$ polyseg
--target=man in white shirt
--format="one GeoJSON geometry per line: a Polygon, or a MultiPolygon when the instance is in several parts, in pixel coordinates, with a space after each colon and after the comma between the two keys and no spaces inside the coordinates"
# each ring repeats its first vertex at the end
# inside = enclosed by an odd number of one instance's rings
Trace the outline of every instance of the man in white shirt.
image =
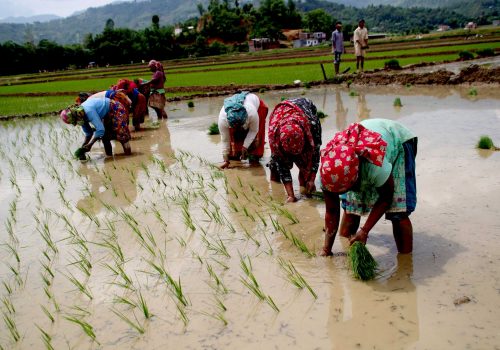
{"type": "Polygon", "coordinates": [[[223,162],[221,166],[222,169],[229,167],[231,158],[233,160],[246,159],[250,158],[250,161],[257,161],[262,157],[264,152],[265,132],[265,123],[268,111],[268,107],[257,95],[246,92],[242,92],[231,97],[225,100],[224,106],[220,110],[218,121],[218,125],[221,137],[223,162]],[[242,100],[244,98],[242,105],[244,109],[243,113],[239,113],[237,109],[238,99],[242,100]],[[233,103],[232,108],[228,106],[228,99],[233,103]]]}
{"type": "Polygon", "coordinates": [[[364,67],[364,61],[365,51],[368,47],[368,31],[365,26],[365,22],[362,18],[358,23],[358,27],[354,32],[354,44],[356,60],[356,69],[363,71],[364,67]]]}

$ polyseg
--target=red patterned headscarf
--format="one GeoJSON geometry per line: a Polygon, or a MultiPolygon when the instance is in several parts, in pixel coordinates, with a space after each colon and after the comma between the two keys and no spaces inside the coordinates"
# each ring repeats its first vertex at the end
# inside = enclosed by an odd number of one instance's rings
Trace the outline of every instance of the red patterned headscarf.
{"type": "Polygon", "coordinates": [[[128,95],[132,95],[134,89],[138,87],[137,86],[132,80],[124,79],[120,79],[115,86],[112,87],[114,91],[115,90],[122,90],[128,95]]]}
{"type": "Polygon", "coordinates": [[[331,192],[340,193],[346,192],[354,185],[358,178],[360,156],[377,166],[382,166],[383,160],[385,156],[387,144],[379,133],[367,129],[362,125],[358,123],[352,123],[346,130],[336,133],[334,137],[321,152],[321,165],[320,172],[322,184],[325,189],[331,192]]]}
{"type": "Polygon", "coordinates": [[[307,156],[307,152],[303,152],[306,144],[309,144],[311,149],[314,149],[314,142],[310,127],[308,118],[300,108],[294,104],[288,101],[283,101],[275,107],[271,115],[268,133],[268,137],[272,153],[282,157],[289,155],[295,156],[302,155],[307,156]]]}

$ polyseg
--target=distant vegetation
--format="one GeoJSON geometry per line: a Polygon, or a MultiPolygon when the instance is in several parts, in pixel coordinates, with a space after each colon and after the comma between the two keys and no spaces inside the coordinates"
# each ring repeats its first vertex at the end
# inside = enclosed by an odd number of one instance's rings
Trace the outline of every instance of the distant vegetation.
{"type": "MultiPolygon", "coordinates": [[[[248,51],[247,38],[264,37],[276,40],[283,39],[283,29],[301,29],[313,31],[325,31],[329,36],[336,20],[344,21],[344,37],[346,41],[351,36],[358,18],[364,17],[370,32],[381,31],[407,33],[425,33],[442,23],[459,28],[471,18],[446,9],[404,8],[383,5],[360,8],[336,4],[322,0],[310,0],[296,3],[292,0],[261,0],[259,8],[250,3],[239,4],[238,0],[210,0],[207,5],[200,3],[195,4],[190,0],[182,2],[178,0],[169,1],[168,6],[161,0],[150,0],[110,5],[99,8],[92,8],[79,15],[71,17],[71,28],[67,28],[67,19],[44,23],[19,27],[17,31],[23,34],[23,44],[7,41],[0,45],[0,75],[7,75],[79,68],[85,68],[91,61],[100,66],[136,63],[154,58],[162,60],[216,55],[248,51]],[[161,26],[161,14],[167,9],[178,9],[181,5],[195,7],[197,15],[178,24],[179,33],[171,26],[161,26]],[[80,30],[78,37],[82,43],[62,46],[53,40],[36,38],[49,37],[52,29],[60,35],[73,35],[74,30],[80,30]],[[92,23],[98,19],[103,30],[97,34],[80,32],[86,23],[92,23]],[[149,17],[149,25],[142,29],[130,29],[134,26],[143,26],[145,13],[157,13],[149,17]],[[102,8],[113,18],[103,19],[102,8]],[[130,16],[124,14],[134,10],[134,19],[129,21],[130,16]],[[49,23],[56,24],[55,28],[49,27],[49,23]]],[[[15,35],[11,30],[2,31],[0,23],[0,35],[15,35]]],[[[483,55],[495,54],[493,50],[484,51],[483,55]]]]}

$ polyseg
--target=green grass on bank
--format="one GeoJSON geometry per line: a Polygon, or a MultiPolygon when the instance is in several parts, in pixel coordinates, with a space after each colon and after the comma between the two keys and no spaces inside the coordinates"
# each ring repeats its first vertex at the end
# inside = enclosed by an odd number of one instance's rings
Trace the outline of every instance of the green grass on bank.
{"type": "MultiPolygon", "coordinates": [[[[323,79],[319,65],[307,65],[276,67],[268,67],[222,71],[217,71],[197,72],[178,74],[169,74],[167,80],[166,87],[175,87],[235,84],[287,84],[291,83],[295,80],[310,81],[323,79]]],[[[117,77],[108,77],[104,78],[76,80],[29,84],[6,86],[0,87],[0,94],[39,92],[43,93],[50,92],[79,91],[96,91],[103,90],[116,82],[117,77]]],[[[445,60],[453,60],[457,58],[457,54],[449,54],[445,55],[421,56],[398,59],[401,65],[413,64],[423,62],[441,62],[445,60]]],[[[378,60],[367,60],[365,63],[365,70],[379,68],[383,68],[385,59],[378,60]]],[[[342,65],[345,67],[349,66],[354,67],[354,62],[346,62],[342,65]]],[[[122,78],[127,78],[132,79],[135,77],[123,75],[122,78]]]]}
{"type": "Polygon", "coordinates": [[[60,110],[73,103],[74,103],[75,97],[69,96],[49,96],[45,97],[0,97],[0,116],[19,115],[54,112],[60,110]]]}

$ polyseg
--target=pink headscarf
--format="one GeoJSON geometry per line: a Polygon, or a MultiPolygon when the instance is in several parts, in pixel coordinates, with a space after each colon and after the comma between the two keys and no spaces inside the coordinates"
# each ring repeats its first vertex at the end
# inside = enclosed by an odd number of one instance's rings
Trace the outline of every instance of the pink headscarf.
{"type": "Polygon", "coordinates": [[[359,157],[363,157],[368,161],[377,166],[382,166],[383,160],[385,156],[387,144],[379,133],[367,129],[362,125],[358,123],[352,123],[346,130],[336,133],[334,137],[321,152],[321,165],[320,172],[322,184],[325,189],[331,192],[340,193],[346,192],[354,185],[358,178],[359,166],[359,157]]]}
{"type": "Polygon", "coordinates": [[[306,144],[310,144],[310,148],[314,150],[314,143],[308,119],[303,110],[294,104],[288,101],[283,101],[275,107],[271,115],[269,126],[268,135],[270,146],[272,153],[284,158],[287,154],[295,156],[301,154],[306,144]]]}
{"type": "Polygon", "coordinates": [[[155,68],[155,70],[159,71],[164,72],[164,70],[163,66],[161,62],[155,60],[151,60],[148,65],[149,68],[155,68]]]}

